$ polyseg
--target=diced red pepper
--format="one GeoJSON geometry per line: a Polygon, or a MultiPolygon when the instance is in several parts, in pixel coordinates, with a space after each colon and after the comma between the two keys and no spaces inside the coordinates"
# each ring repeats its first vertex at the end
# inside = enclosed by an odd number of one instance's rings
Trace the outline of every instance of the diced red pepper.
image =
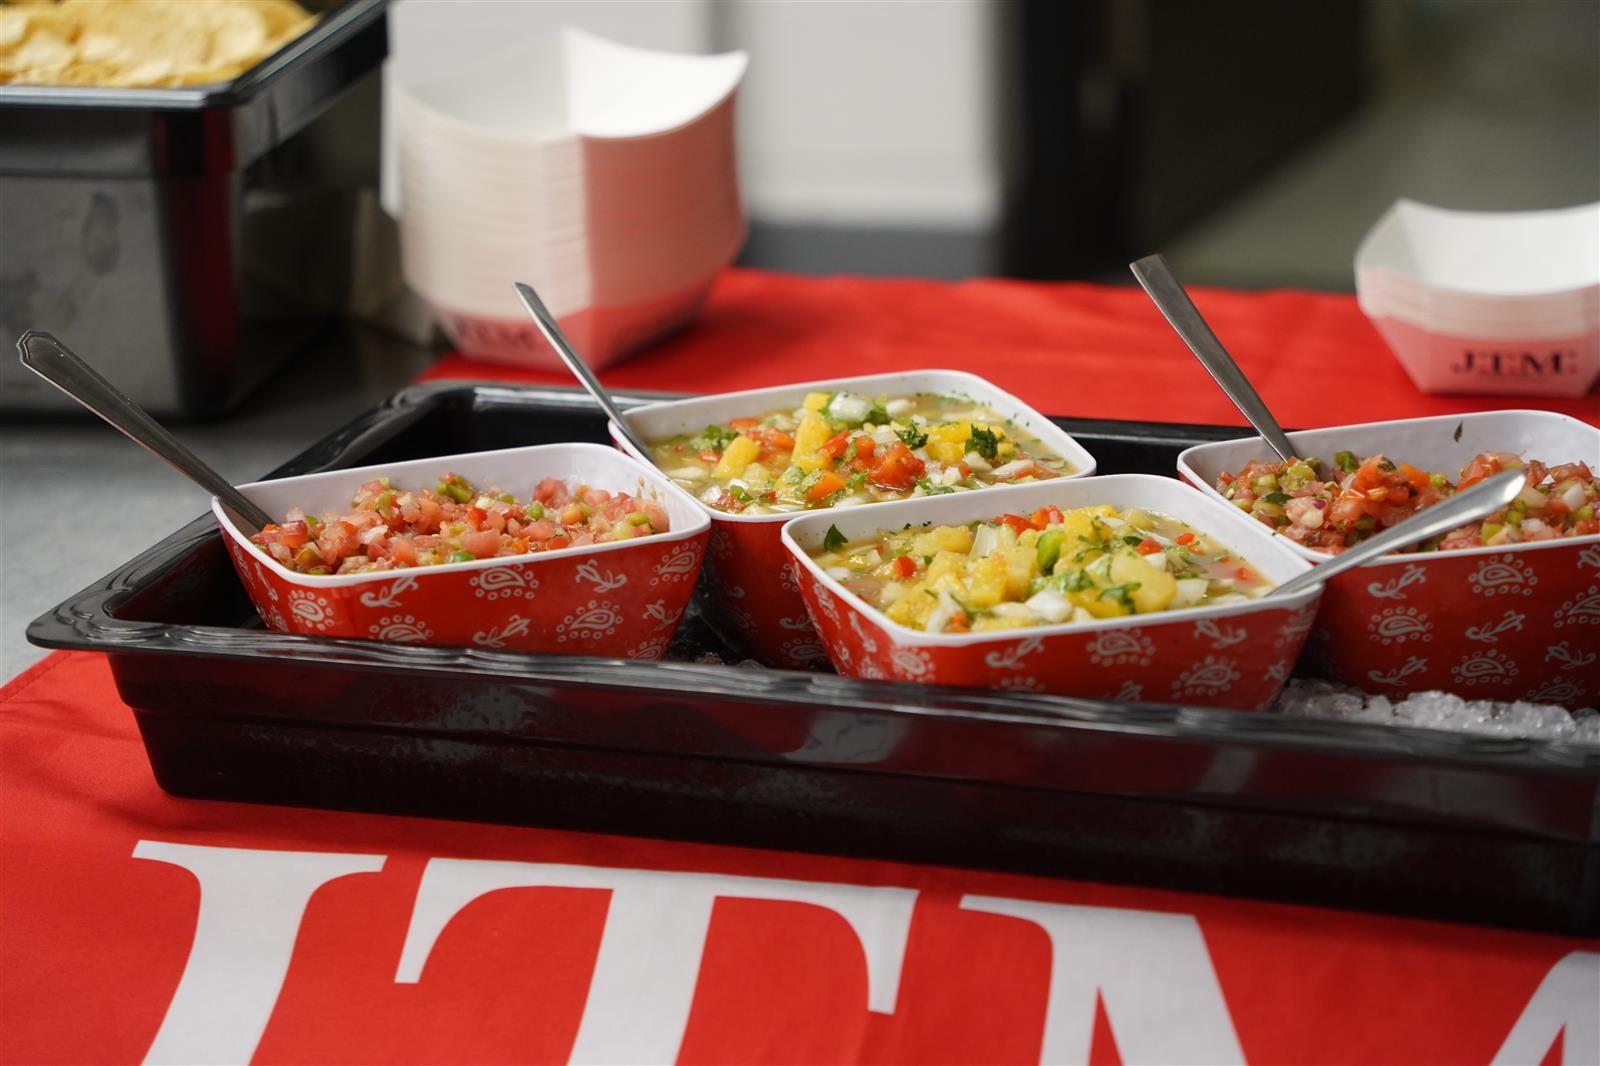
{"type": "Polygon", "coordinates": [[[818,503],[846,486],[846,481],[837,474],[830,471],[824,471],[813,486],[806,492],[807,500],[818,503]]]}
{"type": "Polygon", "coordinates": [[[970,631],[970,620],[964,611],[958,610],[946,624],[944,631],[951,633],[965,633],[970,631]]]}
{"type": "Polygon", "coordinates": [[[1137,547],[1138,553],[1146,556],[1158,553],[1162,550],[1162,545],[1152,538],[1146,537],[1137,547]]]}
{"type": "Polygon", "coordinates": [[[905,579],[912,577],[918,570],[918,563],[910,554],[904,554],[897,557],[894,561],[894,570],[896,578],[905,579]]]}
{"type": "Polygon", "coordinates": [[[836,460],[842,457],[848,445],[850,430],[843,430],[820,446],[818,451],[831,459],[836,460]]]}
{"type": "Polygon", "coordinates": [[[1062,512],[1052,505],[1036,510],[1032,516],[1032,523],[1035,528],[1042,530],[1053,524],[1060,524],[1063,520],[1062,512]]]}
{"type": "Polygon", "coordinates": [[[996,521],[1010,527],[1019,535],[1024,532],[1035,528],[1034,524],[1028,519],[1016,514],[1006,513],[997,517],[996,521]]]}
{"type": "Polygon", "coordinates": [[[739,430],[760,425],[760,418],[748,417],[746,418],[740,418],[731,420],[728,424],[731,429],[739,430]]]}
{"type": "Polygon", "coordinates": [[[1186,531],[1175,538],[1177,544],[1188,546],[1196,540],[1196,534],[1191,531],[1186,531]]]}
{"type": "Polygon", "coordinates": [[[1254,575],[1253,571],[1249,567],[1241,566],[1235,569],[1235,576],[1241,580],[1249,580],[1253,579],[1254,575]]]}

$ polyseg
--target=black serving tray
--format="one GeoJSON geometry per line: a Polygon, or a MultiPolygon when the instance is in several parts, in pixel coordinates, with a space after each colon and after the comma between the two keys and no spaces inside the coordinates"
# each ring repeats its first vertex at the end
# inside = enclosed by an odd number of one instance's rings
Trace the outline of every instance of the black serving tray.
{"type": "MultiPolygon", "coordinates": [[[[106,651],[121,695],[134,711],[157,782],[174,795],[507,822],[984,867],[1376,910],[1581,934],[1600,933],[1600,752],[1579,746],[1158,704],[1125,704],[875,681],[700,661],[709,653],[732,658],[710,630],[691,618],[663,663],[394,645],[282,635],[263,630],[233,572],[212,519],[203,516],[31,624],[28,638],[41,646],[106,651]]],[[[276,470],[272,476],[559,440],[605,440],[604,421],[585,394],[564,389],[437,383],[408,389],[276,470]]],[[[1098,458],[1102,472],[1171,472],[1183,446],[1238,435],[1233,428],[1058,419],[1098,458]]]]}

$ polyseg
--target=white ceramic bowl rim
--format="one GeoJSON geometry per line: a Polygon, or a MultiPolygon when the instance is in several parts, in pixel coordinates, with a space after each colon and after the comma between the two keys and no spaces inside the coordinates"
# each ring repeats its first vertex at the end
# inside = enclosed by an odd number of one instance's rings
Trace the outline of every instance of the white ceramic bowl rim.
{"type": "MultiPolygon", "coordinates": [[[[1320,597],[1324,586],[1318,583],[1286,597],[1261,597],[1245,602],[1186,608],[1077,623],[1050,624],[982,633],[934,634],[902,625],[849,590],[819,567],[795,538],[796,527],[820,525],[827,512],[811,512],[787,522],[781,534],[786,550],[833,594],[903,645],[958,647],[996,643],[1012,643],[1029,639],[1223,618],[1273,609],[1298,609],[1320,597]]],[[[1218,525],[1235,525],[1232,537],[1206,529],[1201,530],[1258,566],[1262,553],[1273,554],[1299,574],[1313,568],[1268,536],[1260,536],[1235,523],[1224,511],[1218,525]],[[1240,548],[1240,541],[1257,541],[1250,548],[1240,548]]],[[[881,504],[874,514],[887,518],[891,526],[940,522],[937,515],[967,500],[943,495],[881,504]],[[884,517],[883,508],[897,507],[898,513],[884,517]]],[[[1087,493],[1090,486],[1117,484],[1153,486],[1159,496],[1175,489],[1194,495],[1193,504],[1214,515],[1222,505],[1174,479],[1149,474],[1116,474],[1087,478],[1073,483],[1087,493]]],[[[1010,497],[1048,495],[1051,483],[1036,484],[1000,487],[991,491],[1010,497]]],[[[1161,506],[1152,503],[1147,509],[1162,512],[1161,506]]],[[[1088,501],[1070,506],[1092,506],[1088,501]]]]}
{"type": "MultiPolygon", "coordinates": [[[[362,467],[320,472],[235,486],[248,497],[251,490],[269,486],[277,489],[314,479],[348,476],[351,489],[377,476],[392,476],[409,466],[464,463],[521,452],[533,458],[589,453],[639,475],[645,483],[662,494],[662,503],[669,507],[673,527],[665,532],[627,540],[577,546],[520,555],[344,575],[308,575],[293,571],[257,549],[236,522],[233,514],[216,496],[212,498],[212,511],[226,533],[247,552],[247,557],[267,565],[275,572],[293,583],[311,587],[344,587],[392,580],[405,575],[421,577],[445,573],[466,572],[506,565],[533,565],[580,555],[591,555],[678,542],[696,536],[710,527],[709,516],[691,508],[670,506],[678,498],[675,486],[659,472],[614,449],[597,444],[572,442],[464,453],[362,467]]],[[[535,479],[545,476],[536,471],[529,475],[535,479]]]]}
{"type": "MultiPolygon", "coordinates": [[[[1036,418],[1039,425],[1027,427],[1038,439],[1049,445],[1078,469],[1055,480],[1062,481],[1093,476],[1098,462],[1083,446],[1044,415],[1021,400],[978,375],[959,370],[929,368],[916,370],[816,380],[657,402],[636,407],[624,413],[627,418],[667,411],[691,411],[702,407],[722,406],[732,401],[766,401],[765,408],[786,402],[780,398],[793,394],[797,406],[805,393],[881,385],[889,387],[880,391],[894,392],[897,384],[901,393],[938,391],[905,384],[922,376],[935,375],[960,379],[980,387],[1002,402],[1010,402],[1016,413],[999,412],[1012,422],[1036,418]]],[[[789,521],[809,514],[842,513],[840,509],[760,515],[747,515],[718,511],[668,478],[674,489],[711,515],[714,520],[750,524],[766,524],[789,521]]],[[[647,456],[639,456],[613,423],[609,431],[628,454],[655,468],[647,456]]],[[[862,507],[875,508],[908,501],[877,501],[842,510],[854,511],[862,507]]],[[[969,491],[985,493],[1018,486],[999,485],[969,491]]],[[[995,407],[995,402],[974,396],[975,401],[995,407]]]]}
{"type": "MultiPolygon", "coordinates": [[[[1417,562],[1430,559],[1468,557],[1530,551],[1553,550],[1567,547],[1600,544],[1600,533],[1574,537],[1425,552],[1392,553],[1362,565],[1360,569],[1417,562]]],[[[1312,433],[1381,433],[1398,427],[1430,423],[1465,422],[1500,418],[1506,416],[1530,416],[1539,420],[1564,419],[1583,427],[1584,423],[1557,413],[1532,409],[1507,409],[1401,419],[1297,431],[1288,434],[1291,440],[1312,433]]],[[[1261,459],[1269,456],[1267,445],[1260,438],[1242,437],[1236,439],[1193,446],[1178,456],[1178,469],[1197,484],[1204,485],[1203,492],[1221,503],[1222,498],[1205,478],[1200,477],[1190,464],[1189,457],[1203,455],[1208,451],[1251,441],[1260,442],[1261,459]]],[[[1256,523],[1270,536],[1277,538],[1308,559],[1319,562],[1335,558],[1336,554],[1311,548],[1283,537],[1261,523],[1256,523]]],[[[1574,458],[1536,456],[1541,462],[1587,461],[1594,469],[1600,455],[1574,458]]],[[[1600,428],[1586,427],[1592,429],[1600,444],[1600,428]]],[[[1347,448],[1361,455],[1362,448],[1347,448]]]]}

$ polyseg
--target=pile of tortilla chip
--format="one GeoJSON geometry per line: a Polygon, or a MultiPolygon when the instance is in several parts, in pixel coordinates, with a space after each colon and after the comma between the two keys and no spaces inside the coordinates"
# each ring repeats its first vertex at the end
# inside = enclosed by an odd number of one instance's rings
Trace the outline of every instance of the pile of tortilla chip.
{"type": "Polygon", "coordinates": [[[164,87],[217,83],[237,76],[306,31],[316,19],[292,0],[72,0],[25,2],[0,3],[0,83],[85,86],[164,87]]]}

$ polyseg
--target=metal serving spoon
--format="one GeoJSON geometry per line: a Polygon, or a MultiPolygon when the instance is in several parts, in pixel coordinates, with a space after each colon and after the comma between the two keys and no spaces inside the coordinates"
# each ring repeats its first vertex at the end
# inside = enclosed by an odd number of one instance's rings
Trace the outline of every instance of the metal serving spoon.
{"type": "Polygon", "coordinates": [[[1352,548],[1315,565],[1311,571],[1298,575],[1268,591],[1267,596],[1289,595],[1325,581],[1336,574],[1369,562],[1387,553],[1449,531],[1509,506],[1521,492],[1526,480],[1525,470],[1503,471],[1428,508],[1352,548]]]}
{"type": "Polygon", "coordinates": [[[49,333],[28,331],[16,342],[22,364],[216,497],[257,530],[274,520],[263,510],[244,496],[216,471],[207,465],[143,410],[49,333]]]}
{"type": "Polygon", "coordinates": [[[608,392],[577,352],[558,325],[557,320],[530,286],[519,282],[513,285],[519,297],[547,340],[581,383],[642,456],[650,456],[650,447],[629,423],[608,392]]]}
{"type": "Polygon", "coordinates": [[[1181,285],[1170,272],[1163,257],[1157,253],[1130,264],[1132,273],[1169,323],[1240,411],[1279,457],[1286,461],[1297,457],[1293,445],[1245,375],[1217,338],[1181,285]]]}

